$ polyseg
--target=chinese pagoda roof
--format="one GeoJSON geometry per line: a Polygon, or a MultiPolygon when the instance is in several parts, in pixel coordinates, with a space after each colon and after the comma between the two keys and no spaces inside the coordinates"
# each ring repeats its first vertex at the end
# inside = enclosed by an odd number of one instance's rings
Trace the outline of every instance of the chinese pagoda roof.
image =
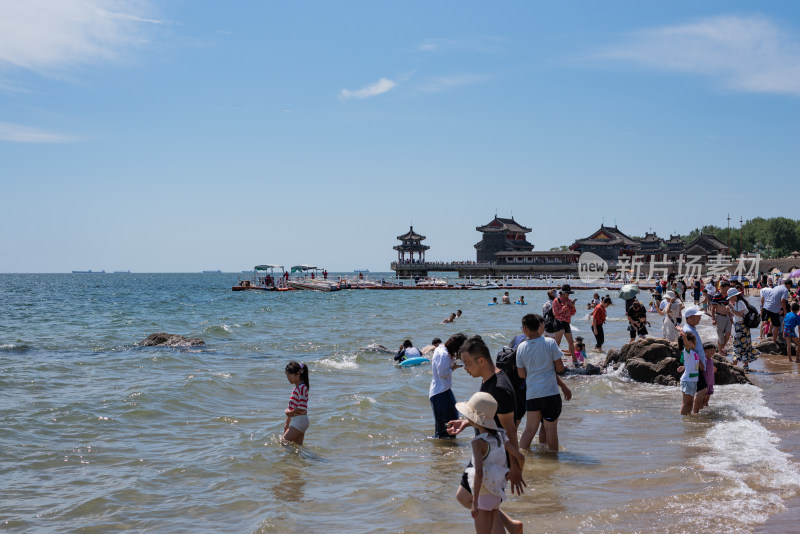
{"type": "Polygon", "coordinates": [[[476,227],[476,230],[483,233],[507,232],[510,233],[528,233],[532,231],[532,229],[521,225],[512,218],[500,218],[496,216],[494,219],[485,225],[476,227]]]}
{"type": "Polygon", "coordinates": [[[639,241],[644,242],[662,242],[663,240],[657,236],[656,232],[650,233],[646,232],[644,238],[639,241]]]}
{"type": "Polygon", "coordinates": [[[616,226],[612,227],[601,225],[600,229],[595,232],[586,238],[577,240],[573,244],[570,248],[574,249],[580,246],[607,246],[636,247],[639,243],[620,231],[616,226]]]}
{"type": "Polygon", "coordinates": [[[680,235],[674,235],[670,234],[670,239],[665,242],[668,244],[681,244],[681,246],[684,242],[680,235]]]}
{"type": "Polygon", "coordinates": [[[407,233],[396,237],[397,239],[402,241],[409,240],[422,240],[426,239],[426,237],[417,233],[413,229],[413,224],[407,233]]]}
{"type": "Polygon", "coordinates": [[[714,254],[729,250],[728,246],[722,242],[712,234],[701,234],[686,246],[686,254],[714,254]]]}

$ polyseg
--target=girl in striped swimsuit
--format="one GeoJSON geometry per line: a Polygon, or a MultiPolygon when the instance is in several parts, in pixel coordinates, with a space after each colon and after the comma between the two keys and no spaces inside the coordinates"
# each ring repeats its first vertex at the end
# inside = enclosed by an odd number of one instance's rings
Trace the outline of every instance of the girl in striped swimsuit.
{"type": "Polygon", "coordinates": [[[305,364],[292,361],[287,365],[285,370],[288,381],[295,385],[291,395],[288,407],[285,411],[286,417],[284,428],[283,441],[302,445],[305,433],[309,425],[309,420],[307,414],[308,393],[309,387],[308,369],[305,364]]]}

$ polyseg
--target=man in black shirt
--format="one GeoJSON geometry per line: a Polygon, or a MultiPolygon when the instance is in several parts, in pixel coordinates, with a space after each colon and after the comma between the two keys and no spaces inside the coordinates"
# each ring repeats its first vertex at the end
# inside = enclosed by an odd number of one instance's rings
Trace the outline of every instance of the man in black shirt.
{"type": "MultiPolygon", "coordinates": [[[[487,346],[479,336],[474,336],[465,341],[459,352],[465,371],[474,377],[481,377],[483,381],[479,391],[488,393],[496,400],[498,405],[495,417],[497,426],[504,429],[511,445],[518,448],[517,429],[515,418],[515,411],[516,401],[515,390],[511,382],[504,372],[495,366],[487,346]]],[[[507,456],[509,463],[509,478],[512,493],[522,494],[526,485],[522,477],[522,466],[515,458],[507,456]]],[[[457,491],[457,498],[461,504],[468,508],[472,506],[472,499],[471,490],[462,477],[462,484],[457,491]]],[[[515,531],[522,525],[501,511],[497,517],[508,531],[515,531]]],[[[454,436],[471,424],[465,419],[448,422],[448,432],[454,436]]]]}
{"type": "Polygon", "coordinates": [[[629,323],[628,329],[629,330],[631,342],[637,337],[644,338],[648,333],[646,328],[649,324],[647,320],[646,310],[639,301],[635,299],[626,313],[629,323]]]}

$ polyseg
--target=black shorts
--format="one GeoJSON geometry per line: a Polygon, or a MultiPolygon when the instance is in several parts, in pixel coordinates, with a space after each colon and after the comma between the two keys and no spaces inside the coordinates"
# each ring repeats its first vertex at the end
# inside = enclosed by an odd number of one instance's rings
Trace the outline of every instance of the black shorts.
{"type": "Polygon", "coordinates": [[[527,411],[541,411],[543,420],[550,422],[557,420],[561,413],[562,409],[562,400],[560,394],[550,396],[531,399],[526,400],[527,411]]]}
{"type": "Polygon", "coordinates": [[[564,333],[571,333],[571,326],[569,322],[568,322],[556,320],[554,322],[554,332],[564,331],[564,333]]]}
{"type": "Polygon", "coordinates": [[[766,309],[763,309],[763,313],[767,315],[764,317],[764,321],[769,320],[773,327],[780,327],[781,323],[781,318],[779,314],[780,313],[772,312],[766,309]]]}
{"type": "Polygon", "coordinates": [[[708,388],[707,383],[706,381],[704,372],[701,371],[698,376],[697,389],[696,391],[703,391],[701,390],[708,388]]]}
{"type": "Polygon", "coordinates": [[[631,340],[635,339],[637,335],[640,336],[646,336],[648,333],[646,326],[646,324],[642,324],[637,327],[629,324],[628,329],[630,336],[631,340]]]}

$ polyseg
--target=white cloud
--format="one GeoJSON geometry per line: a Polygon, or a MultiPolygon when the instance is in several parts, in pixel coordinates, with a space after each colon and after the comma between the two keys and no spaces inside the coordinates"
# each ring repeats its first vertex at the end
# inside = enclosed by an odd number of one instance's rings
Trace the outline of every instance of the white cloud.
{"type": "Polygon", "coordinates": [[[501,44],[505,42],[505,39],[496,37],[477,37],[469,39],[450,39],[438,38],[425,40],[417,46],[416,52],[437,52],[449,50],[475,52],[487,54],[495,54],[505,52],[501,44]]]}
{"type": "Polygon", "coordinates": [[[357,99],[363,99],[373,97],[390,91],[398,85],[396,82],[386,78],[382,78],[374,83],[357,90],[342,89],[340,93],[340,99],[345,100],[354,98],[357,99]]]}
{"type": "Polygon", "coordinates": [[[146,27],[161,22],[146,15],[152,10],[146,0],[0,0],[0,68],[11,66],[49,75],[69,67],[114,59],[125,49],[147,42],[146,27]]]}
{"type": "Polygon", "coordinates": [[[483,75],[469,74],[461,74],[457,75],[434,77],[430,79],[426,83],[422,85],[421,90],[425,92],[440,92],[466,85],[478,83],[485,81],[487,77],[483,75]]]}
{"type": "Polygon", "coordinates": [[[0,122],[0,141],[23,143],[61,143],[74,142],[80,139],[73,137],[12,123],[4,122],[0,122]]]}
{"type": "Polygon", "coordinates": [[[601,53],[599,57],[629,61],[659,69],[707,75],[718,79],[729,88],[747,92],[785,93],[800,96],[800,41],[793,35],[779,27],[769,19],[761,16],[719,16],[681,25],[645,30],[633,33],[627,41],[601,53]]]}

